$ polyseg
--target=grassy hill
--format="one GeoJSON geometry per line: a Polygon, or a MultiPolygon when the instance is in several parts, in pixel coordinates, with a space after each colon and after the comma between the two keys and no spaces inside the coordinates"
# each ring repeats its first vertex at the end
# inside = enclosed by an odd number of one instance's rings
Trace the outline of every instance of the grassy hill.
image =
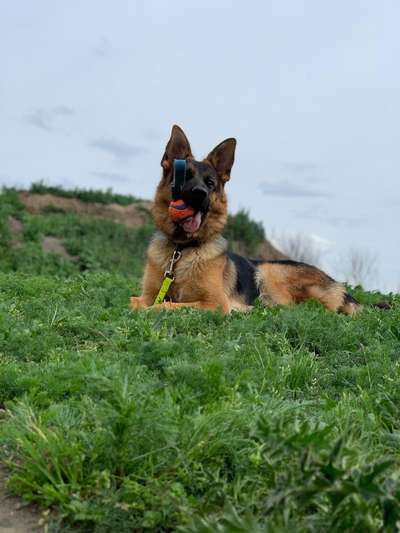
{"type": "MultiPolygon", "coordinates": [[[[130,294],[138,291],[145,247],[153,229],[146,205],[135,199],[124,200],[107,193],[70,194],[63,199],[81,202],[75,212],[56,206],[35,212],[23,202],[17,191],[5,191],[0,197],[0,455],[10,468],[10,491],[52,510],[48,531],[122,532],[161,531],[244,533],[347,531],[397,531],[400,518],[400,358],[400,297],[386,296],[393,304],[389,311],[368,308],[354,319],[327,312],[316,302],[294,307],[257,308],[250,314],[223,315],[187,309],[172,313],[132,312],[126,307],[130,294]],[[123,211],[108,206],[137,207],[128,216],[141,218],[141,225],[131,226],[114,221],[123,211]],[[94,203],[105,206],[96,216],[78,210],[94,203]]],[[[239,245],[255,249],[265,237],[260,227],[247,218],[250,238],[239,245]]],[[[366,304],[382,299],[381,295],[357,290],[354,295],[366,304]]],[[[234,242],[238,231],[231,219],[228,234],[234,242]]],[[[58,191],[41,190],[34,193],[60,195],[58,191]]]]}
{"type": "MultiPolygon", "coordinates": [[[[29,193],[9,189],[0,194],[0,270],[42,274],[72,275],[80,272],[99,271],[117,272],[123,275],[136,277],[141,275],[145,251],[154,229],[150,212],[150,202],[141,201],[133,197],[117,195],[110,192],[78,190],[70,191],[35,183],[29,193]]],[[[266,258],[281,258],[286,257],[266,241],[262,225],[251,220],[246,212],[242,211],[229,218],[226,235],[233,250],[266,258]]]]}
{"type": "MultiPolygon", "coordinates": [[[[46,192],[35,192],[35,186],[33,194],[28,195],[12,190],[6,190],[0,197],[0,269],[4,271],[15,271],[33,274],[50,274],[66,276],[83,272],[105,270],[136,277],[141,273],[145,249],[153,231],[150,214],[147,208],[139,203],[133,204],[137,225],[124,225],[121,219],[127,208],[123,207],[126,202],[119,196],[115,197],[111,194],[85,191],[77,192],[77,198],[71,198],[72,193],[58,189],[63,195],[46,192]],[[120,210],[110,211],[109,205],[119,206],[120,210]]],[[[132,215],[132,211],[128,211],[128,215],[132,215]]]]}

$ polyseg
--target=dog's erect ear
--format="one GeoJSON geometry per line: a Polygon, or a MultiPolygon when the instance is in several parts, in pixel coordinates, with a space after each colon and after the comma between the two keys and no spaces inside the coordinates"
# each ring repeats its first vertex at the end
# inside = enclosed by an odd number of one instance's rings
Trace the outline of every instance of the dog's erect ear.
{"type": "Polygon", "coordinates": [[[228,138],[215,147],[210,153],[207,157],[206,160],[210,162],[216,170],[218,175],[223,182],[227,182],[230,178],[230,173],[234,162],[234,158],[236,145],[236,139],[232,138],[228,138]]]}
{"type": "Polygon", "coordinates": [[[185,134],[179,126],[175,125],[172,127],[171,136],[166,147],[165,152],[161,161],[161,165],[165,171],[169,171],[172,167],[174,159],[185,159],[192,156],[191,149],[189,142],[185,134]]]}

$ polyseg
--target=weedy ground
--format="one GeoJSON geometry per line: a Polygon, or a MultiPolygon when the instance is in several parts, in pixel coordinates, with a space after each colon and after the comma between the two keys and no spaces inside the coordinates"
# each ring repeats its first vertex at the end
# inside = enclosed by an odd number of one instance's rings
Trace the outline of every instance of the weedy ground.
{"type": "MultiPolygon", "coordinates": [[[[84,222],[49,212],[40,222],[20,211],[25,227],[24,245],[36,252],[18,264],[4,239],[0,289],[0,407],[0,458],[10,467],[10,489],[27,500],[55,510],[49,531],[111,532],[156,531],[247,533],[346,531],[397,531],[400,518],[400,298],[392,295],[392,308],[386,311],[370,308],[353,318],[327,312],[316,303],[270,309],[257,306],[252,313],[225,315],[186,309],[178,312],[130,311],[127,306],[130,295],[138,291],[142,249],[134,231],[114,237],[136,248],[137,266],[132,266],[132,277],[122,251],[120,266],[114,256],[114,244],[96,253],[96,239],[84,222]],[[81,269],[41,255],[30,239],[40,239],[47,217],[60,217],[53,231],[72,232],[79,227],[93,253],[94,263],[81,269]]],[[[353,294],[368,305],[382,296],[357,290],[353,294]]],[[[2,210],[10,216],[11,199],[2,210]]],[[[16,202],[11,210],[14,217],[18,211],[16,202]]]]}

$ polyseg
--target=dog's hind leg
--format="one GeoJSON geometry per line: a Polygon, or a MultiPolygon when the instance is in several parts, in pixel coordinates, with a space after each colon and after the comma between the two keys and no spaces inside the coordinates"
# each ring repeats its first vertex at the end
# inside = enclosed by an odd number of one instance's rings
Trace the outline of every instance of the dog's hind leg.
{"type": "Polygon", "coordinates": [[[256,279],[261,301],[267,306],[278,304],[286,305],[300,303],[308,299],[315,299],[321,302],[327,309],[347,314],[355,314],[361,307],[346,291],[345,287],[317,268],[303,263],[292,261],[272,261],[260,264],[257,268],[256,279]]]}

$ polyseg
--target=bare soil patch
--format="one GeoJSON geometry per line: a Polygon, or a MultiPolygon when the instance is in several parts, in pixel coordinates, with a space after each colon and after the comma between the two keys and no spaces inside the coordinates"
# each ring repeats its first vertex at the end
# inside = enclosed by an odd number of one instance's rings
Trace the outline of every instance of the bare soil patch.
{"type": "Polygon", "coordinates": [[[8,216],[8,225],[10,230],[11,236],[11,246],[15,247],[20,246],[19,238],[23,230],[23,225],[19,220],[12,216],[8,216]]]}
{"type": "Polygon", "coordinates": [[[97,217],[105,219],[109,219],[115,222],[126,225],[128,227],[136,227],[145,224],[148,219],[147,211],[150,209],[152,203],[144,201],[124,206],[114,203],[109,204],[95,203],[89,203],[73,198],[67,198],[56,196],[52,194],[40,194],[34,193],[22,192],[18,194],[21,201],[25,206],[28,211],[34,214],[38,214],[43,212],[50,207],[56,208],[65,211],[72,211],[84,215],[97,217]]]}
{"type": "MultiPolygon", "coordinates": [[[[44,212],[50,207],[66,211],[72,211],[87,216],[91,216],[111,220],[129,227],[138,227],[148,222],[150,212],[152,204],[150,201],[144,201],[124,206],[114,203],[109,204],[95,203],[89,203],[78,199],[61,197],[49,193],[43,194],[25,192],[21,192],[18,196],[28,211],[34,214],[39,214],[44,212]]],[[[258,245],[254,255],[254,257],[265,260],[281,260],[288,259],[288,256],[284,254],[272,245],[270,241],[266,240],[258,245]]],[[[45,237],[42,244],[44,250],[58,253],[70,260],[74,258],[70,256],[64,247],[61,240],[51,237],[45,237]]],[[[244,255],[248,255],[245,244],[238,242],[233,245],[234,252],[244,255]]],[[[20,222],[14,219],[15,232],[18,228],[15,222],[20,222]]]]}
{"type": "Polygon", "coordinates": [[[245,243],[238,241],[234,241],[232,244],[232,250],[236,253],[244,256],[267,261],[284,260],[290,259],[290,258],[272,245],[270,241],[266,240],[258,244],[254,252],[249,254],[247,246],[245,243]]]}
{"type": "Polygon", "coordinates": [[[76,260],[77,258],[69,254],[66,249],[61,239],[51,236],[47,236],[43,238],[43,239],[41,244],[43,251],[56,253],[62,256],[66,259],[71,260],[76,260]]]}
{"type": "Polygon", "coordinates": [[[274,260],[287,260],[291,258],[273,246],[271,242],[267,240],[265,240],[257,246],[256,253],[256,257],[262,259],[271,261],[274,260]]]}
{"type": "Polygon", "coordinates": [[[20,499],[10,495],[6,487],[7,472],[5,468],[0,465],[0,533],[31,533],[43,531],[45,529],[39,523],[41,516],[38,510],[33,505],[25,506],[20,499]]]}

